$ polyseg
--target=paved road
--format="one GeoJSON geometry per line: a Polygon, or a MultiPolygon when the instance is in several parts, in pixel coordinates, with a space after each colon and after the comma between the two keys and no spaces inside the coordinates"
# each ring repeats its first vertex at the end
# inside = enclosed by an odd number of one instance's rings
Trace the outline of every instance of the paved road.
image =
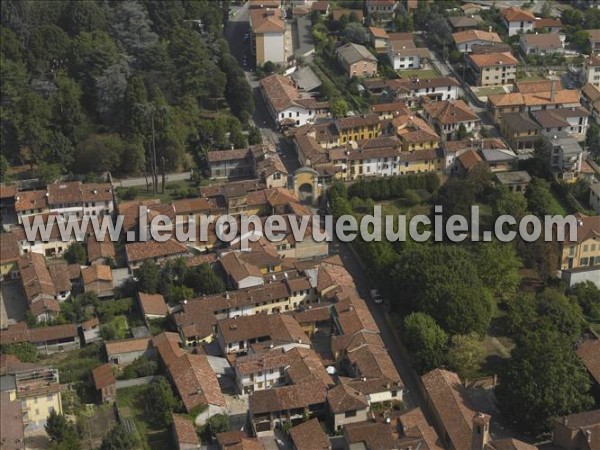
{"type": "Polygon", "coordinates": [[[288,172],[292,173],[300,166],[294,149],[286,143],[276,126],[268,110],[260,89],[260,84],[253,71],[255,67],[254,62],[254,57],[251,53],[250,44],[245,42],[245,36],[249,31],[249,12],[247,1],[242,7],[232,7],[233,13],[225,30],[224,35],[229,44],[230,50],[232,54],[243,68],[247,79],[253,91],[255,108],[251,121],[252,124],[260,128],[264,143],[272,143],[277,149],[288,172]]]}
{"type": "Polygon", "coordinates": [[[407,403],[411,406],[420,406],[426,418],[432,423],[432,415],[427,406],[426,402],[418,388],[415,373],[412,369],[409,361],[405,360],[394,337],[394,332],[388,324],[385,318],[385,314],[383,306],[374,304],[370,299],[370,291],[374,286],[354,254],[348,245],[344,243],[335,242],[331,244],[334,251],[337,250],[344,263],[346,268],[352,276],[355,282],[356,287],[361,297],[367,300],[367,304],[379,328],[382,339],[408,391],[408,399],[407,403]]]}

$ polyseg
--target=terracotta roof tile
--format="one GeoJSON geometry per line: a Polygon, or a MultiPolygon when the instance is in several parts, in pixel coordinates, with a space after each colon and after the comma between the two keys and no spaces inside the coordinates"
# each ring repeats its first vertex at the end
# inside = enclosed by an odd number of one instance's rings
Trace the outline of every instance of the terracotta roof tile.
{"type": "Polygon", "coordinates": [[[464,101],[460,100],[445,100],[447,101],[433,102],[424,105],[424,109],[431,118],[437,120],[443,125],[469,121],[479,121],[479,117],[475,113],[464,101]]]}
{"type": "Polygon", "coordinates": [[[456,45],[472,41],[481,41],[495,43],[501,43],[502,40],[498,34],[494,32],[490,32],[479,30],[467,30],[451,34],[456,45]]]}
{"type": "Polygon", "coordinates": [[[535,17],[532,12],[515,7],[505,8],[505,9],[501,10],[501,16],[509,22],[524,21],[534,21],[535,17]]]}
{"type": "Polygon", "coordinates": [[[276,33],[278,32],[283,33],[285,30],[285,24],[282,18],[280,9],[265,8],[263,9],[250,9],[250,21],[253,33],[261,34],[262,33],[276,33]]]}
{"type": "Polygon", "coordinates": [[[145,242],[139,242],[128,244],[126,244],[125,249],[128,262],[136,262],[151,258],[165,257],[179,255],[183,255],[189,252],[188,251],[187,247],[173,239],[171,239],[164,242],[149,240],[145,242]]]}
{"type": "Polygon", "coordinates": [[[308,383],[273,388],[254,392],[249,398],[249,410],[253,415],[271,412],[282,411],[306,407],[325,403],[327,394],[326,387],[319,381],[313,381],[308,383]]]}
{"type": "Polygon", "coordinates": [[[182,448],[186,445],[190,445],[200,447],[200,443],[193,420],[186,416],[179,414],[172,414],[173,422],[173,428],[176,442],[178,443],[179,448],[182,448]]]}
{"type": "Polygon", "coordinates": [[[140,337],[142,338],[137,338],[117,340],[109,341],[105,342],[106,351],[109,359],[114,355],[133,352],[144,352],[150,347],[151,341],[151,337],[140,337]]]}
{"type": "Polygon", "coordinates": [[[112,272],[110,266],[106,265],[97,264],[92,266],[82,269],[82,276],[84,285],[88,285],[95,282],[102,281],[113,281],[112,272]]]}
{"type": "Polygon", "coordinates": [[[498,66],[502,65],[506,66],[517,65],[518,63],[517,59],[509,52],[505,52],[503,53],[473,54],[468,55],[468,57],[476,66],[481,67],[498,66]]]}
{"type": "Polygon", "coordinates": [[[27,210],[36,209],[44,209],[48,207],[48,200],[46,196],[46,191],[38,190],[34,191],[22,191],[17,193],[15,197],[15,210],[18,212],[22,212],[27,210]]]}
{"type": "Polygon", "coordinates": [[[168,308],[165,301],[164,297],[160,294],[148,294],[141,292],[138,293],[140,305],[143,313],[147,315],[159,315],[166,316],[168,312],[168,308]]]}
{"type": "Polygon", "coordinates": [[[315,418],[295,426],[290,429],[289,433],[296,450],[327,450],[331,449],[331,444],[328,437],[323,430],[318,419],[315,418]]]}
{"type": "Polygon", "coordinates": [[[116,383],[116,380],[114,376],[112,371],[112,367],[110,363],[106,363],[93,369],[92,372],[92,376],[96,389],[99,390],[116,383]]]}

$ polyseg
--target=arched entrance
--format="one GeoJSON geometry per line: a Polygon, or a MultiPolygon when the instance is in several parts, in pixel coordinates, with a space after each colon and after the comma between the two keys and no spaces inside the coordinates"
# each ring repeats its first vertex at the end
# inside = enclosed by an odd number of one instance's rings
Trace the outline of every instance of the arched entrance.
{"type": "Polygon", "coordinates": [[[318,173],[312,169],[307,167],[303,167],[295,171],[293,180],[294,192],[300,200],[316,204],[318,198],[320,194],[318,180],[318,173]]]}

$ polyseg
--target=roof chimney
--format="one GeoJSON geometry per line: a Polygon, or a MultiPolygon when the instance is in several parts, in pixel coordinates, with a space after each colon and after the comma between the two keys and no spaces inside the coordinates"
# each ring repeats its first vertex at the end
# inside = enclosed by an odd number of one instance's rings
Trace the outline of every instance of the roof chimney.
{"type": "Polygon", "coordinates": [[[484,450],[487,444],[490,440],[489,429],[490,421],[491,417],[489,415],[479,412],[475,414],[472,420],[473,427],[472,436],[472,441],[471,450],[484,450]]]}
{"type": "Polygon", "coordinates": [[[491,24],[488,28],[488,32],[491,33],[492,32],[492,28],[491,24]]]}

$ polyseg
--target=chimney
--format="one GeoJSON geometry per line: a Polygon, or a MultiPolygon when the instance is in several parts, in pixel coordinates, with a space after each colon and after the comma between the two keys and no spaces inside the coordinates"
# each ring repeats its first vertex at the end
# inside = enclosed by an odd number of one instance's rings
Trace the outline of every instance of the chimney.
{"type": "Polygon", "coordinates": [[[489,429],[490,421],[491,417],[489,415],[479,412],[473,417],[472,423],[473,425],[471,450],[484,450],[486,445],[490,440],[489,429]]]}
{"type": "Polygon", "coordinates": [[[551,81],[551,85],[550,100],[553,102],[555,99],[555,80],[553,80],[551,81]]]}
{"type": "Polygon", "coordinates": [[[492,28],[491,24],[488,28],[488,32],[491,33],[492,32],[492,28]]]}

